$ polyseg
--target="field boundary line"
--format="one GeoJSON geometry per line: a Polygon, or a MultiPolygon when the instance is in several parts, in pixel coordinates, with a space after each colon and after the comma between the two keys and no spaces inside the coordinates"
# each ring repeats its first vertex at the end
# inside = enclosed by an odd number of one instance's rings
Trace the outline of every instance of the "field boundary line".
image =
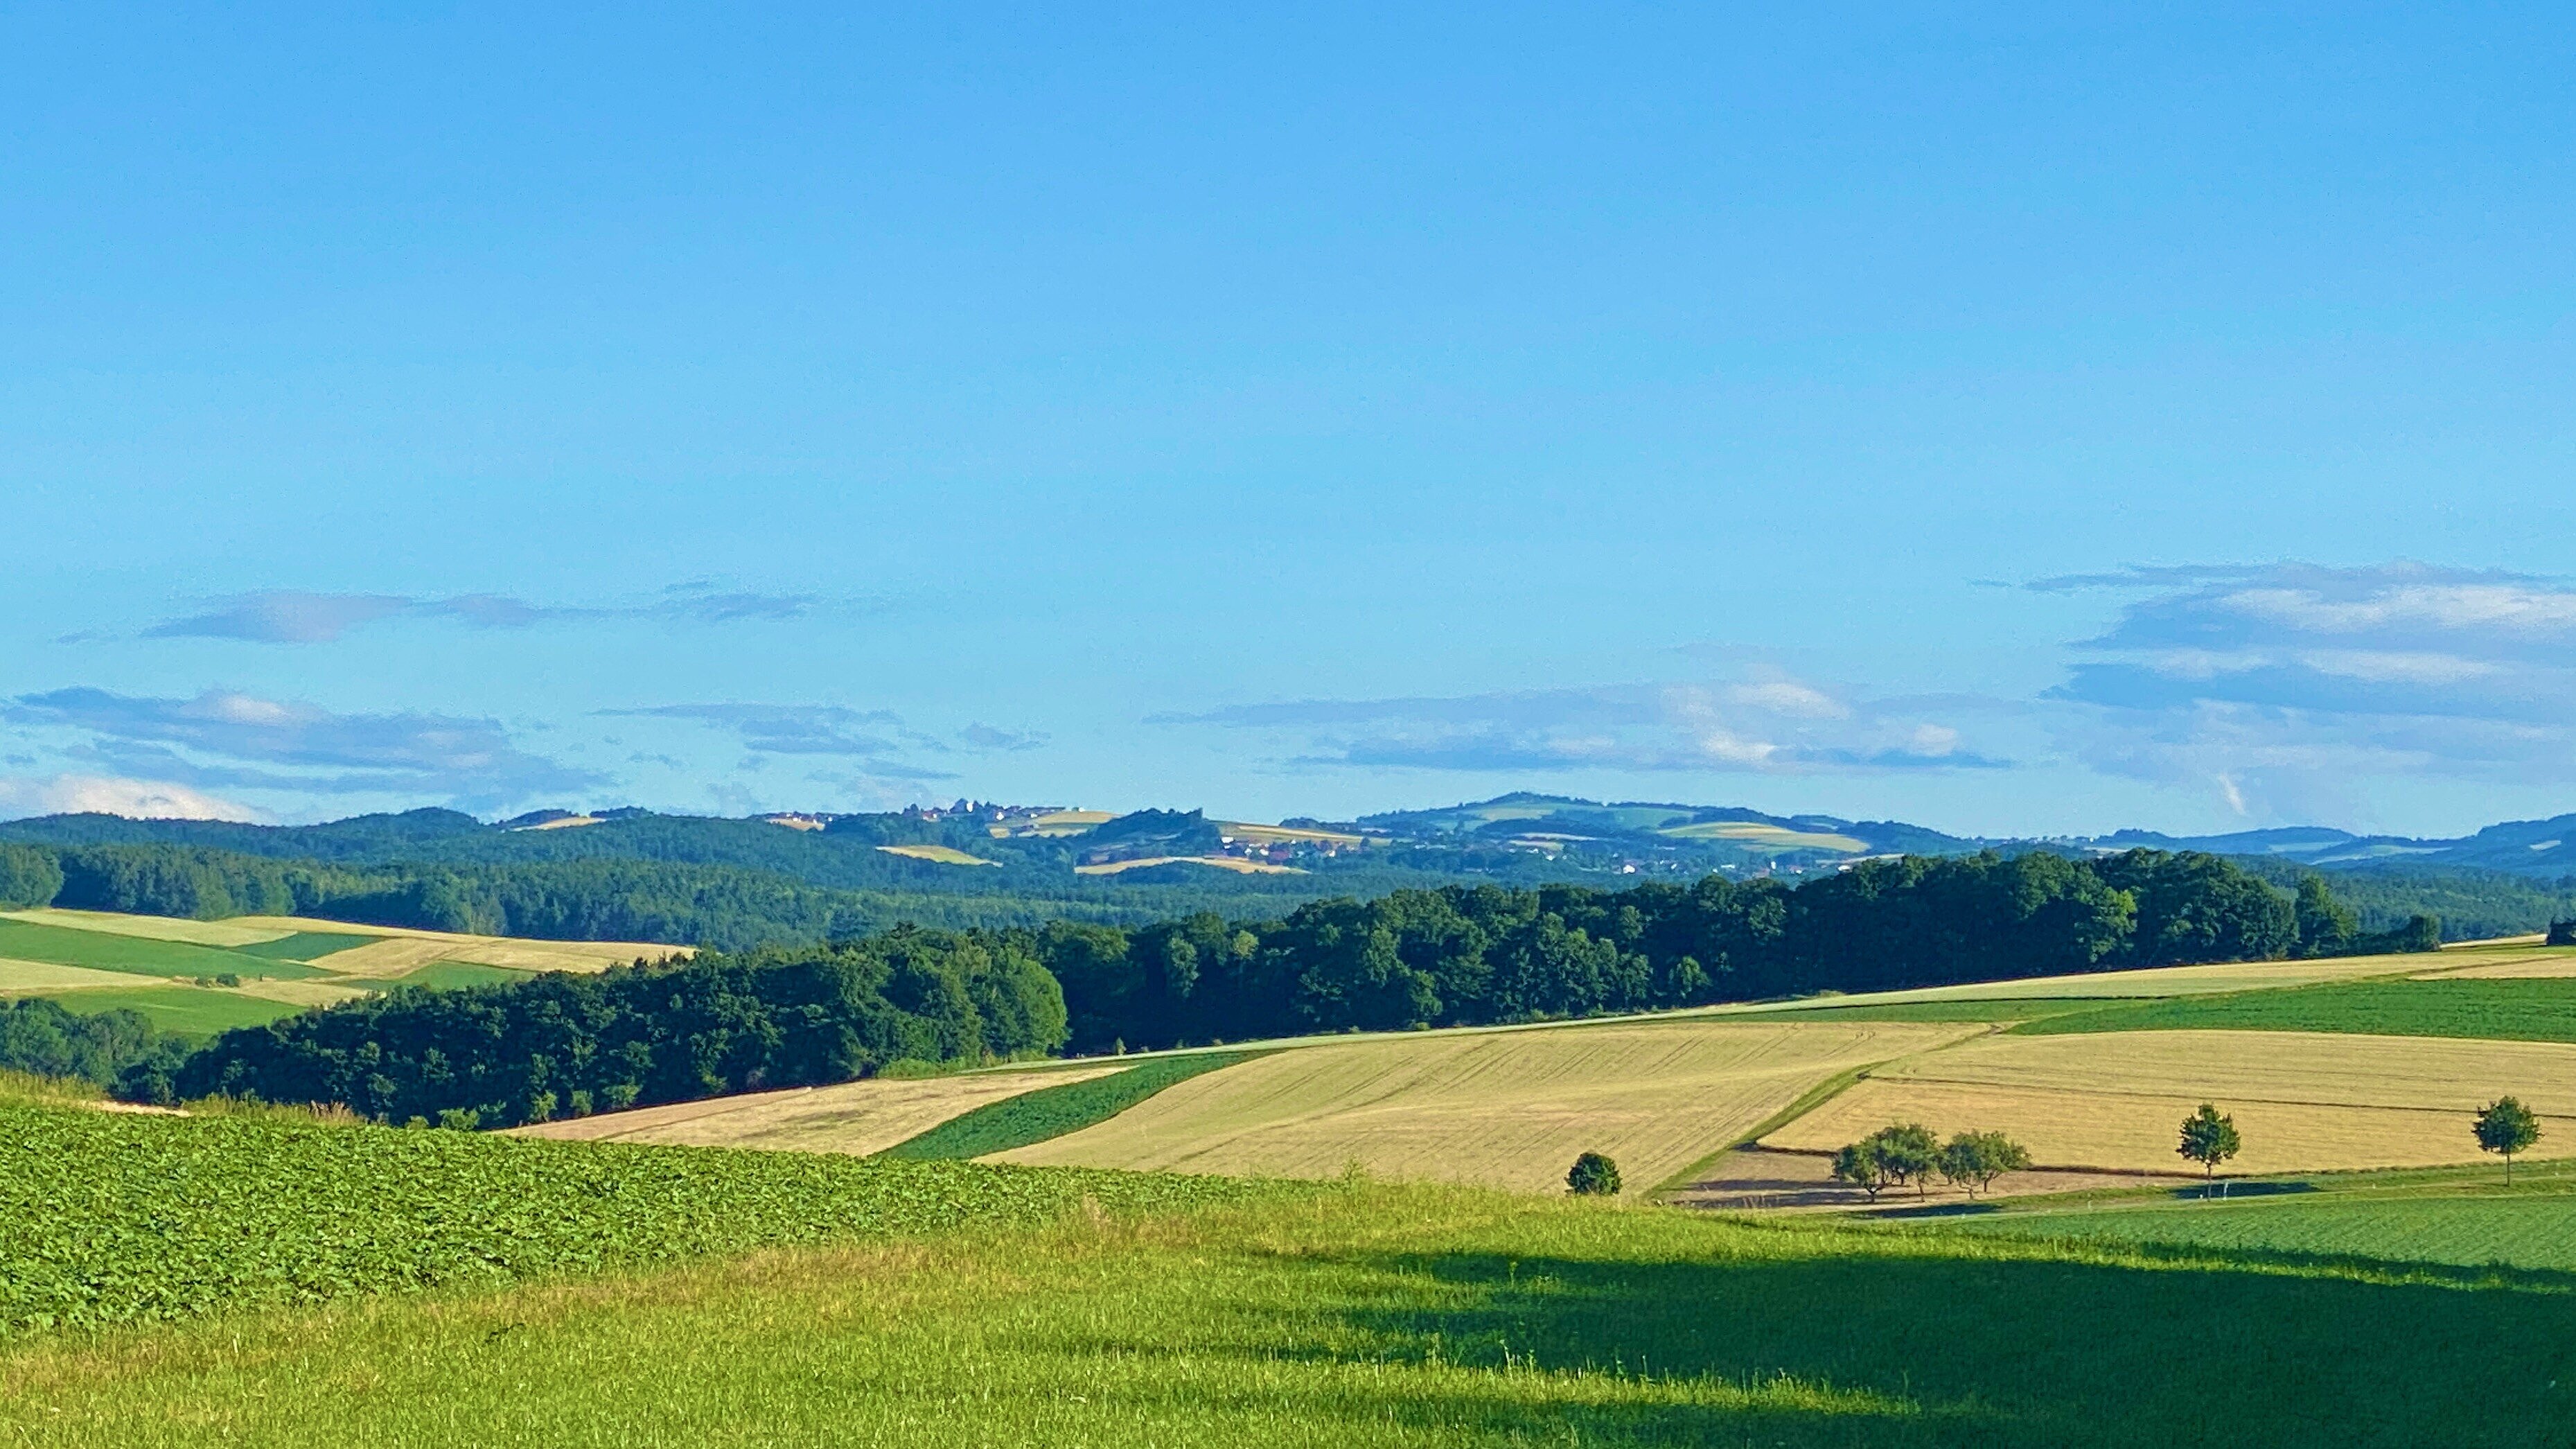
{"type": "Polygon", "coordinates": [[[1726,1154],[1754,1145],[1762,1137],[1776,1131],[1816,1109],[1868,1077],[1873,1070],[1903,1059],[1899,1057],[1847,1068],[1816,1083],[1788,1104],[1647,1190],[1643,1197],[1650,1203],[1688,1186],[1726,1154]]]}

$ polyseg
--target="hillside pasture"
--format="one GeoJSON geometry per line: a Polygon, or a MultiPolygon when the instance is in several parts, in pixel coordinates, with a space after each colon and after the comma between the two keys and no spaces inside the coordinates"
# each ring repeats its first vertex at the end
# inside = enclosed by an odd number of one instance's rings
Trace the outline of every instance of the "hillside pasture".
{"type": "Polygon", "coordinates": [[[876,846],[880,852],[906,858],[958,866],[981,867],[999,867],[999,862],[991,861],[948,846],[932,844],[896,844],[876,846]]]}
{"type": "Polygon", "coordinates": [[[1868,844],[1856,837],[1835,833],[1805,831],[1760,822],[1738,821],[1719,821],[1656,828],[1655,833],[1669,838],[1721,841],[1786,850],[1803,849],[1860,855],[1868,850],[1868,844]]]}
{"type": "Polygon", "coordinates": [[[1005,1070],[918,1079],[872,1079],[823,1087],[764,1092],[644,1108],[511,1129],[506,1135],[569,1141],[608,1141],[696,1147],[730,1147],[866,1155],[886,1150],[978,1108],[1028,1092],[1118,1072],[1118,1063],[1085,1064],[1058,1068],[1005,1070]]]}
{"type": "Polygon", "coordinates": [[[232,948],[278,941],[296,932],[284,927],[245,924],[240,918],[212,921],[58,908],[42,908],[0,913],[0,918],[86,931],[223,948],[232,948]]]}
{"type": "Polygon", "coordinates": [[[1182,864],[1205,866],[1242,874],[1306,874],[1299,868],[1222,855],[1149,857],[1074,866],[1075,874],[1097,876],[1113,875],[1159,866],[1182,864]]]}
{"type": "Polygon", "coordinates": [[[41,993],[68,1011],[85,1014],[131,1009],[145,1016],[156,1029],[193,1036],[207,1036],[237,1027],[264,1025],[304,1009],[301,1005],[263,998],[244,988],[199,987],[180,983],[158,984],[128,976],[123,987],[91,988],[41,993]]]}
{"type": "Polygon", "coordinates": [[[2442,971],[2437,974],[2445,979],[2561,979],[2576,976],[2576,948],[2560,947],[2496,953],[2471,965],[2442,971]]]}
{"type": "Polygon", "coordinates": [[[1721,1005],[1700,1009],[1710,1014],[1793,1017],[1802,1011],[1941,1002],[2156,998],[2249,991],[2425,974],[2429,965],[2467,969],[2493,959],[2480,951],[2242,962],[2082,973],[1861,993],[1822,995],[1788,1001],[1721,1005]]]}
{"type": "Polygon", "coordinates": [[[1000,1155],[1008,1162],[1327,1178],[1354,1164],[1380,1177],[1471,1182],[1526,1191],[1562,1191],[1566,1168],[1582,1150],[1600,1150],[1617,1160],[1632,1191],[1643,1190],[1723,1146],[1834,1073],[1954,1042],[1973,1027],[1870,1023],[1779,1025],[1680,1021],[1615,1023],[1555,1029],[1417,1037],[1397,1036],[1284,1050],[1180,1083],[1095,1127],[1000,1155]]]}
{"type": "Polygon", "coordinates": [[[2545,1118],[2538,1157],[2576,1152],[2576,1045],[2321,1034],[2179,1030],[2095,1035],[1989,1036],[1880,1068],[1843,1094],[1765,1136],[1763,1146],[1794,1151],[1827,1152],[1892,1121],[1920,1121],[1944,1136],[1963,1130],[2001,1130],[2022,1141],[2042,1168],[2173,1172],[2179,1121],[2201,1102],[2212,1102],[2236,1118],[2245,1149],[2225,1170],[2238,1174],[2463,1163],[2480,1159],[2468,1126],[2475,1109],[2504,1092],[2520,1096],[2545,1118]]]}
{"type": "Polygon", "coordinates": [[[227,949],[127,934],[115,934],[17,919],[0,919],[0,958],[165,978],[227,975],[287,978],[310,977],[321,973],[303,963],[270,960],[227,949]]]}
{"type": "Polygon", "coordinates": [[[2019,1034],[2103,1033],[2186,1029],[2323,1032],[2486,1039],[2576,1042],[2576,979],[2446,975],[2211,996],[2206,995],[2048,1015],[2013,1028],[2019,1034]]]}
{"type": "Polygon", "coordinates": [[[53,963],[0,959],[0,996],[52,995],[89,990],[124,990],[133,988],[137,983],[134,974],[53,963]]]}

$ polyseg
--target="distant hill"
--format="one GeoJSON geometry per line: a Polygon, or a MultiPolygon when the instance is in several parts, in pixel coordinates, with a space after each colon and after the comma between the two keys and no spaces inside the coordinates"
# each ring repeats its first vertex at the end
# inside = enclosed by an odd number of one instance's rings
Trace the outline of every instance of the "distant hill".
{"type": "Polygon", "coordinates": [[[2284,828],[2205,836],[2180,837],[2130,830],[2075,843],[2093,848],[2115,850],[2144,847],[2200,850],[2219,854],[2269,857],[2327,869],[2382,867],[2485,870],[2554,879],[2576,875],[2576,813],[2539,820],[2500,823],[2458,839],[2427,839],[2380,835],[2367,836],[2321,827],[2284,828]]]}

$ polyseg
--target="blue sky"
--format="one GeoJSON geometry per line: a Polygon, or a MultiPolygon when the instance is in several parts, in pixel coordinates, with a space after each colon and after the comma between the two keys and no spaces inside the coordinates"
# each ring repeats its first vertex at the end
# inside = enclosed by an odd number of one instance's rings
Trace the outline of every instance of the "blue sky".
{"type": "Polygon", "coordinates": [[[445,7],[200,9],[0,5],[0,815],[88,807],[302,820],[412,804],[854,809],[956,797],[1332,816],[1530,788],[1904,819],[1989,834],[2315,823],[2432,834],[2576,808],[2576,327],[2575,31],[2562,9],[1777,7],[979,9],[445,7]]]}

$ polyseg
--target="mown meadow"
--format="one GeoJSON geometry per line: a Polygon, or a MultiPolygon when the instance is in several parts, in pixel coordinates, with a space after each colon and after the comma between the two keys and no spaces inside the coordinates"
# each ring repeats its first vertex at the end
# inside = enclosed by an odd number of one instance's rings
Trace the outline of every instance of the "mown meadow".
{"type": "Polygon", "coordinates": [[[1354,1182],[1136,1213],[1071,1213],[1035,1226],[969,1222],[898,1240],[773,1249],[665,1269],[218,1316],[192,1324],[24,1335],[0,1346],[0,1434],[13,1443],[639,1445],[901,1444],[1246,1445],[1762,1444],[1766,1445],[2565,1444],[2576,1367],[2576,1279],[2550,1272],[2435,1274],[2407,1266],[1979,1236],[1938,1229],[1714,1218],[1682,1212],[1354,1182]]]}

